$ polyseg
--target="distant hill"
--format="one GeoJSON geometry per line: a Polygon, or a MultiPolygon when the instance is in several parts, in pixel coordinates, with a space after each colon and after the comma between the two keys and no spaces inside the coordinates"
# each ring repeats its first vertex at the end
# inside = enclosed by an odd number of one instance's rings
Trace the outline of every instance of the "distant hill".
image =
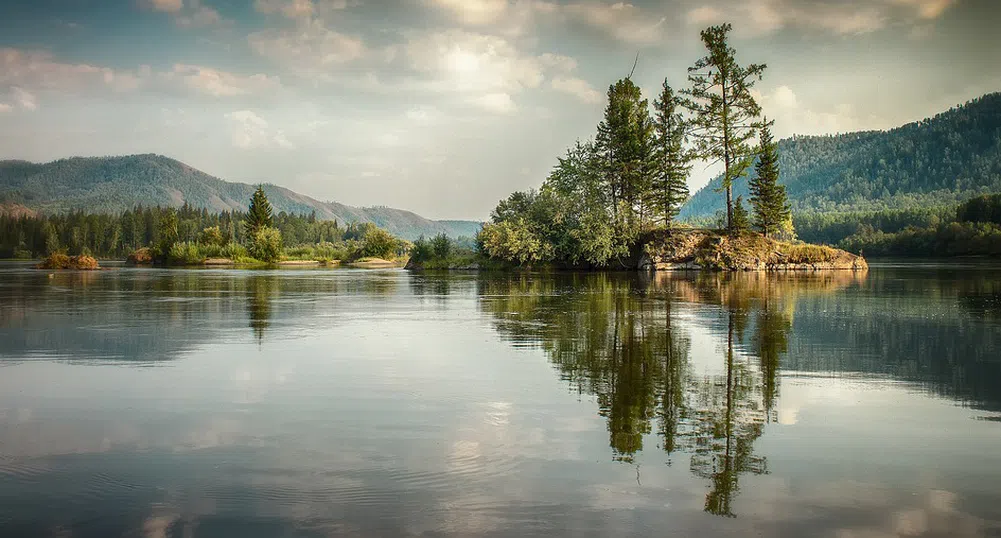
{"type": "MultiPolygon", "coordinates": [[[[953,204],[978,194],[1001,191],[1001,93],[992,93],[927,119],[887,131],[870,131],[828,136],[797,136],[779,142],[781,182],[785,184],[794,211],[848,211],[953,204]]],[[[681,218],[712,216],[724,208],[723,195],[716,191],[721,185],[719,177],[693,195],[682,211],[681,218]]],[[[747,199],[747,179],[743,178],[735,184],[734,196],[743,195],[747,199]]]]}
{"type": "MultiPolygon", "coordinates": [[[[74,157],[41,164],[14,160],[0,161],[0,203],[10,207],[20,207],[45,213],[82,209],[89,212],[118,212],[141,204],[179,207],[185,203],[212,211],[245,209],[255,186],[247,184],[224,181],[170,158],[153,154],[115,157],[74,157]]],[[[482,224],[471,221],[433,221],[408,211],[384,207],[357,208],[333,202],[323,202],[276,185],[265,185],[265,190],[275,210],[296,213],[309,213],[315,211],[318,218],[343,222],[371,222],[397,236],[412,240],[422,235],[431,236],[443,232],[453,237],[475,235],[482,224]]]]}

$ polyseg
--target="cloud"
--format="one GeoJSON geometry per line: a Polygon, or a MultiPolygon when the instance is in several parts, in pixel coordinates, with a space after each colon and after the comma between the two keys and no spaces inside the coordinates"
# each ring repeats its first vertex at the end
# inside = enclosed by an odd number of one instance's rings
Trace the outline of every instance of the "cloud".
{"type": "Polygon", "coordinates": [[[201,66],[181,64],[175,64],[170,72],[165,73],[160,76],[167,81],[179,83],[184,87],[195,92],[215,97],[227,97],[252,94],[266,94],[276,92],[281,86],[280,80],[276,77],[260,74],[246,76],[201,66]]]}
{"type": "Polygon", "coordinates": [[[768,34],[786,28],[797,28],[807,30],[821,30],[837,35],[855,35],[876,32],[896,23],[912,24],[937,18],[954,4],[956,0],[868,0],[864,2],[856,0],[802,2],[795,0],[721,0],[691,8],[686,15],[686,21],[689,25],[700,26],[734,20],[746,22],[735,26],[735,31],[750,36],[768,34]]]}
{"type": "Polygon", "coordinates": [[[267,121],[251,110],[239,110],[224,115],[230,126],[231,141],[234,147],[242,149],[252,149],[271,148],[290,149],[294,147],[286,138],[281,130],[272,129],[267,121]]]}
{"type": "Polygon", "coordinates": [[[37,110],[38,106],[36,96],[20,87],[12,87],[12,96],[16,103],[22,108],[31,111],[37,110]]]}
{"type": "Polygon", "coordinates": [[[331,68],[351,62],[364,56],[367,50],[362,40],[327,28],[319,19],[310,19],[302,22],[293,29],[269,29],[253,33],[248,38],[250,46],[258,55],[273,61],[300,76],[311,78],[322,78],[329,77],[331,68]]]}
{"type": "Polygon", "coordinates": [[[662,41],[665,35],[664,28],[667,18],[629,3],[621,2],[611,4],[592,2],[584,2],[565,5],[560,10],[572,19],[582,22],[599,30],[622,42],[635,45],[648,45],[662,41]]]}
{"type": "Polygon", "coordinates": [[[197,27],[214,25],[222,23],[223,19],[217,10],[201,4],[199,0],[188,0],[191,8],[186,14],[176,17],[175,22],[178,26],[185,27],[197,27]]]}
{"type": "Polygon", "coordinates": [[[851,104],[841,103],[823,106],[828,110],[819,110],[803,105],[795,92],[789,86],[783,85],[766,94],[752,89],[753,96],[762,106],[765,115],[771,120],[775,120],[775,134],[780,138],[794,134],[807,135],[851,132],[859,130],[885,127],[886,120],[876,117],[860,117],[851,104]]]}
{"type": "Polygon", "coordinates": [[[580,78],[568,77],[556,77],[551,80],[551,86],[553,90],[573,95],[583,102],[594,104],[602,101],[602,94],[596,90],[586,81],[580,78]]]}
{"type": "Polygon", "coordinates": [[[147,5],[154,10],[169,13],[178,13],[183,7],[183,0],[148,0],[147,5]]]}
{"type": "Polygon", "coordinates": [[[26,51],[10,48],[0,48],[0,86],[17,86],[26,88],[50,90],[77,91],[89,88],[104,88],[116,91],[129,91],[138,87],[142,73],[118,70],[87,64],[74,64],[58,61],[50,53],[44,52],[26,51]]]}
{"type": "Polygon", "coordinates": [[[508,9],[508,0],[428,0],[429,5],[448,11],[463,23],[478,25],[491,24],[497,22],[499,18],[505,14],[508,9]]]}
{"type": "Polygon", "coordinates": [[[480,92],[492,93],[501,92],[516,92],[528,88],[538,88],[544,80],[543,64],[539,58],[522,54],[508,41],[500,37],[466,32],[459,30],[448,30],[424,35],[410,40],[404,47],[405,55],[411,69],[432,79],[431,88],[439,91],[480,92]]]}
{"type": "Polygon", "coordinates": [[[510,114],[516,111],[517,107],[509,94],[500,92],[502,93],[492,93],[470,99],[470,103],[482,109],[492,113],[505,115],[510,114]]]}
{"type": "Polygon", "coordinates": [[[425,4],[448,15],[454,21],[465,26],[489,28],[490,33],[508,36],[524,35],[532,26],[539,15],[558,13],[559,7],[556,3],[543,0],[424,0],[425,4]]]}
{"type": "Polygon", "coordinates": [[[0,103],[0,113],[5,113],[9,112],[13,110],[13,108],[10,104],[4,103],[0,103]]]}

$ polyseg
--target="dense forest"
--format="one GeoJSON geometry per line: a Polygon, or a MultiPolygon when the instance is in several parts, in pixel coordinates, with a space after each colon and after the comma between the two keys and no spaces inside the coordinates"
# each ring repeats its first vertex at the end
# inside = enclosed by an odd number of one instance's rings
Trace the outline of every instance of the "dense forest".
{"type": "MultiPolygon", "coordinates": [[[[248,211],[226,211],[214,213],[184,205],[180,209],[140,206],[115,214],[75,211],[50,215],[0,215],[0,258],[34,258],[58,252],[107,258],[123,259],[135,250],[144,247],[162,245],[169,241],[169,246],[212,245],[219,247],[215,255],[225,257],[247,255],[240,245],[250,244],[252,230],[247,228],[248,211]],[[168,240],[165,230],[171,230],[168,240]]],[[[410,246],[404,241],[383,242],[386,246],[373,249],[375,237],[389,236],[371,223],[341,225],[335,220],[320,220],[313,214],[290,214],[282,211],[271,216],[270,225],[280,233],[280,241],[287,257],[316,258],[344,260],[367,255],[385,257],[404,253],[410,246]]]]}
{"type": "MultiPolygon", "coordinates": [[[[778,142],[779,166],[794,214],[854,211],[910,210],[914,208],[952,206],[973,196],[1001,191],[1001,93],[991,93],[930,118],[887,131],[873,131],[824,136],[796,136],[778,142]]],[[[711,217],[724,209],[718,191],[722,186],[722,178],[718,178],[692,196],[680,214],[686,219],[711,217]]],[[[748,195],[747,183],[735,184],[735,195],[748,195]]]]}
{"type": "MultiPolygon", "coordinates": [[[[176,160],[152,154],[115,157],[70,158],[42,164],[19,161],[0,161],[0,203],[15,204],[49,214],[83,210],[90,213],[119,214],[140,204],[179,208],[183,206],[215,213],[241,211],[255,189],[253,185],[223,181],[176,160]]],[[[431,221],[411,212],[384,207],[356,208],[333,202],[322,202],[275,185],[263,185],[268,197],[275,209],[290,214],[315,214],[318,220],[336,220],[342,222],[371,223],[395,235],[408,239],[444,233],[452,237],[476,235],[480,223],[468,221],[431,221]]]]}

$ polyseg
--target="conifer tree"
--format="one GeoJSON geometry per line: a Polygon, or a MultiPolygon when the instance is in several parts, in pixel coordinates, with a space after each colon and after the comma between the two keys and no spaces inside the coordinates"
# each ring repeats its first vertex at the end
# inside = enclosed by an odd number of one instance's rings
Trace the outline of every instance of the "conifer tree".
{"type": "Polygon", "coordinates": [[[691,88],[683,90],[684,106],[693,114],[690,133],[694,140],[696,156],[706,160],[711,164],[722,163],[724,167],[722,187],[726,194],[727,226],[734,231],[733,182],[740,178],[751,164],[755,155],[750,143],[763,123],[757,119],[761,113],[760,107],[751,94],[751,90],[766,68],[765,64],[753,64],[742,68],[735,60],[735,50],[727,44],[727,35],[733,26],[728,24],[713,26],[701,32],[701,37],[709,53],[688,69],[691,88]]]}
{"type": "Polygon", "coordinates": [[[258,230],[264,227],[270,227],[272,224],[272,207],[263,190],[263,186],[259,185],[252,196],[245,223],[245,230],[248,238],[252,238],[258,230]]]}
{"type": "Polygon", "coordinates": [[[730,227],[730,232],[735,235],[738,235],[750,229],[750,223],[748,213],[743,204],[743,196],[738,196],[734,202],[732,211],[732,215],[730,227]]]}
{"type": "Polygon", "coordinates": [[[777,146],[773,139],[767,121],[760,131],[760,153],[755,168],[756,176],[749,181],[750,201],[754,211],[754,224],[766,237],[780,230],[783,223],[791,218],[791,212],[787,199],[785,186],[778,184],[779,174],[777,146]]]}
{"type": "Polygon", "coordinates": [[[642,197],[649,187],[652,124],[650,120],[647,100],[643,99],[640,88],[628,77],[610,86],[603,120],[599,123],[596,143],[605,171],[605,185],[608,191],[615,222],[619,226],[632,231],[636,222],[636,212],[641,209],[642,197]]]}
{"type": "Polygon", "coordinates": [[[665,79],[660,97],[654,102],[654,114],[653,123],[654,129],[653,176],[649,195],[654,211],[663,216],[665,226],[670,226],[688,197],[687,177],[691,168],[689,153],[684,148],[686,137],[686,126],[679,109],[681,101],[665,79]]]}

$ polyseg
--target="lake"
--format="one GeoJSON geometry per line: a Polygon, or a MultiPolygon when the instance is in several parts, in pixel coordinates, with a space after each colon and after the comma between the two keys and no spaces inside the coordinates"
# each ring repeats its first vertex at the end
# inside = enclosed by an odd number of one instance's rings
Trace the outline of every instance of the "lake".
{"type": "Polygon", "coordinates": [[[130,269],[53,274],[10,263],[0,265],[0,536],[144,537],[259,536],[827,536],[840,538],[898,536],[1001,536],[1001,272],[987,264],[875,264],[868,274],[769,275],[503,274],[416,275],[400,270],[305,269],[276,271],[130,269]]]}

